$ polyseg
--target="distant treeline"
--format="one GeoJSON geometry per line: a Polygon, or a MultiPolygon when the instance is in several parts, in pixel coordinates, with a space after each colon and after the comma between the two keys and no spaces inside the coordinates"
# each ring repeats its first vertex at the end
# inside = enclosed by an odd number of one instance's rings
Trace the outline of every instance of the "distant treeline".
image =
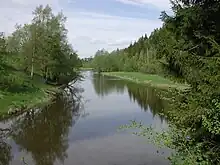
{"type": "Polygon", "coordinates": [[[172,139],[169,144],[177,151],[176,157],[172,159],[173,164],[190,164],[195,165],[220,164],[220,21],[219,17],[220,13],[220,2],[216,0],[176,0],[171,2],[172,4],[173,16],[169,16],[163,11],[160,17],[164,25],[160,28],[156,29],[147,37],[146,35],[142,37],[136,42],[132,44],[127,48],[114,51],[110,53],[103,50],[98,51],[92,60],[85,62],[84,65],[90,65],[100,71],[138,71],[147,73],[166,74],[168,73],[184,79],[191,87],[191,91],[180,92],[172,98],[173,107],[169,110],[170,122],[175,124],[176,128],[172,139]]]}
{"type": "Polygon", "coordinates": [[[174,64],[173,56],[177,56],[182,50],[175,50],[175,55],[173,55],[173,47],[167,43],[172,44],[174,41],[177,45],[175,38],[170,35],[170,31],[164,26],[161,28],[155,29],[149,36],[145,35],[141,37],[135,42],[130,44],[127,48],[123,49],[118,49],[111,52],[106,51],[105,49],[99,50],[96,53],[93,57],[86,58],[82,59],[83,66],[89,68],[91,67],[101,72],[118,71],[140,72],[154,74],[173,75],[177,77],[181,77],[182,75],[179,66],[174,64]]]}

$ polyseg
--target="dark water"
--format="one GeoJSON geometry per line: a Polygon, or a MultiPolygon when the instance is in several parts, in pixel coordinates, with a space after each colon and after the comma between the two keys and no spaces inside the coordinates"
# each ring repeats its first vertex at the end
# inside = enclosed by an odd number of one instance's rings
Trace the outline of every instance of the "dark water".
{"type": "Polygon", "coordinates": [[[76,96],[82,96],[79,100],[73,99],[71,95],[59,99],[53,104],[41,110],[36,110],[31,113],[27,113],[15,118],[0,123],[0,128],[10,128],[11,132],[4,132],[0,137],[0,165],[23,165],[27,163],[29,165],[57,165],[61,164],[70,165],[152,165],[165,165],[170,163],[164,158],[169,152],[165,149],[161,149],[157,152],[158,148],[149,143],[145,138],[135,136],[126,131],[117,131],[119,126],[129,123],[129,120],[134,120],[141,121],[147,125],[151,125],[158,131],[167,127],[165,119],[158,114],[163,111],[166,102],[160,100],[156,93],[155,89],[112,78],[92,74],[92,72],[84,72],[85,77],[84,81],[78,83],[77,88],[83,88],[84,92],[76,96]]]}

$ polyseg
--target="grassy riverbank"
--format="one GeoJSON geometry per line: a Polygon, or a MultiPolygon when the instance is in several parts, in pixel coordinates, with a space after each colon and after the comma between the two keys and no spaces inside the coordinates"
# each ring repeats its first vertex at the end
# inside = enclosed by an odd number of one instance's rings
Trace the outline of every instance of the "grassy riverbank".
{"type": "MultiPolygon", "coordinates": [[[[46,104],[50,102],[54,96],[54,93],[60,92],[58,88],[54,86],[46,84],[38,77],[33,80],[30,80],[26,86],[22,86],[22,85],[15,87],[17,88],[9,89],[0,89],[0,118],[3,118],[7,116],[27,110],[36,106],[42,105],[46,104]]],[[[24,79],[26,75],[24,73],[20,73],[21,78],[24,79]]]]}
{"type": "Polygon", "coordinates": [[[84,71],[94,70],[92,69],[94,68],[88,68],[83,67],[79,68],[79,70],[84,71]]]}
{"type": "Polygon", "coordinates": [[[68,84],[73,79],[77,76],[77,71],[81,64],[79,57],[71,44],[69,43],[65,26],[66,18],[63,14],[57,13],[53,13],[52,8],[49,6],[38,5],[33,12],[33,16],[29,23],[23,25],[18,22],[19,26],[9,35],[7,35],[3,32],[0,33],[0,114],[11,114],[12,109],[19,112],[41,103],[50,100],[50,96],[55,94],[56,92],[50,90],[57,90],[57,88],[53,86],[64,85],[68,84]],[[47,83],[53,84],[51,86],[47,85],[47,83]],[[48,17],[49,15],[54,17],[48,17]],[[41,19],[45,17],[45,20],[41,19]],[[46,20],[47,24],[44,23],[46,20]],[[34,35],[39,34],[41,35],[34,35]]]}
{"type": "Polygon", "coordinates": [[[186,84],[175,83],[175,82],[161,76],[157,75],[146,74],[138,72],[102,72],[103,76],[104,75],[112,76],[124,79],[138,83],[142,83],[151,85],[151,86],[163,89],[174,88],[178,89],[179,90],[184,90],[190,87],[186,84]]]}
{"type": "Polygon", "coordinates": [[[5,92],[1,92],[0,95],[1,99],[0,111],[0,115],[4,115],[5,114],[10,110],[16,110],[18,109],[19,111],[23,109],[27,109],[33,107],[34,105],[42,103],[50,100],[50,97],[43,91],[45,90],[40,89],[33,92],[17,93],[5,92]]]}

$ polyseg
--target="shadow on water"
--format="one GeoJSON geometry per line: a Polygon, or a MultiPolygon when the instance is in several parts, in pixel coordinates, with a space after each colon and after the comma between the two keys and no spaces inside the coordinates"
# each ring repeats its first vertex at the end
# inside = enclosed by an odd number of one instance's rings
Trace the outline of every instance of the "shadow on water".
{"type": "Polygon", "coordinates": [[[162,115],[165,106],[167,106],[167,102],[163,100],[159,97],[159,90],[149,86],[137,84],[129,81],[126,81],[112,77],[108,76],[105,76],[97,74],[93,74],[93,83],[95,91],[99,96],[103,97],[115,92],[123,94],[124,93],[128,93],[130,100],[138,104],[142,110],[146,111],[150,111],[155,118],[155,115],[159,116],[161,120],[161,123],[165,118],[166,117],[162,115]]]}
{"type": "Polygon", "coordinates": [[[8,129],[0,129],[0,165],[9,165],[10,162],[12,158],[11,150],[11,146],[6,142],[6,139],[8,135],[9,131],[8,129]]]}
{"type": "MultiPolygon", "coordinates": [[[[80,97],[73,99],[74,96],[71,94],[70,90],[66,90],[62,96],[58,96],[56,100],[53,104],[49,105],[45,108],[27,112],[13,119],[10,124],[9,128],[10,132],[7,134],[2,131],[2,136],[0,136],[0,165],[5,165],[9,164],[12,159],[11,148],[17,148],[20,153],[28,153],[29,156],[26,157],[26,154],[19,156],[24,158],[23,162],[12,162],[18,164],[31,164],[42,165],[52,165],[58,160],[61,164],[68,156],[67,152],[68,146],[68,136],[70,127],[74,126],[80,115],[80,97]],[[8,136],[11,139],[7,140],[8,136]],[[29,159],[31,155],[32,160],[29,159]]],[[[13,150],[13,157],[17,156],[13,150]]]]}
{"type": "Polygon", "coordinates": [[[162,165],[169,163],[156,155],[157,148],[148,144],[146,146],[144,141],[124,132],[119,133],[116,131],[118,127],[129,122],[133,118],[145,120],[147,124],[158,124],[159,127],[166,123],[166,119],[160,114],[163,110],[166,104],[158,95],[158,91],[153,88],[136,84],[131,82],[121,80],[110,77],[98,75],[91,72],[85,72],[85,81],[78,83],[86,90],[81,97],[82,89],[78,87],[76,82],[72,87],[66,89],[62,96],[58,96],[54,103],[42,109],[37,109],[25,113],[4,122],[0,122],[0,165],[56,165],[63,164],[70,165],[74,164],[81,165],[85,164],[94,165],[113,165],[117,164],[124,165],[128,165],[147,164],[151,162],[162,165]],[[84,107],[83,99],[91,99],[84,107]]]}

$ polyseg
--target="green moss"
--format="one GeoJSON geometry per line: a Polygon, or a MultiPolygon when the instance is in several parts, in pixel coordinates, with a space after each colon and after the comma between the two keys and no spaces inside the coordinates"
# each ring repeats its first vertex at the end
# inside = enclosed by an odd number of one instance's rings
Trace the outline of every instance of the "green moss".
{"type": "Polygon", "coordinates": [[[132,81],[137,83],[141,83],[148,84],[154,87],[160,88],[162,89],[175,88],[179,90],[184,90],[189,88],[189,85],[185,84],[175,83],[175,82],[161,76],[157,75],[146,74],[138,72],[103,72],[102,74],[104,75],[117,77],[120,78],[132,81]]]}

